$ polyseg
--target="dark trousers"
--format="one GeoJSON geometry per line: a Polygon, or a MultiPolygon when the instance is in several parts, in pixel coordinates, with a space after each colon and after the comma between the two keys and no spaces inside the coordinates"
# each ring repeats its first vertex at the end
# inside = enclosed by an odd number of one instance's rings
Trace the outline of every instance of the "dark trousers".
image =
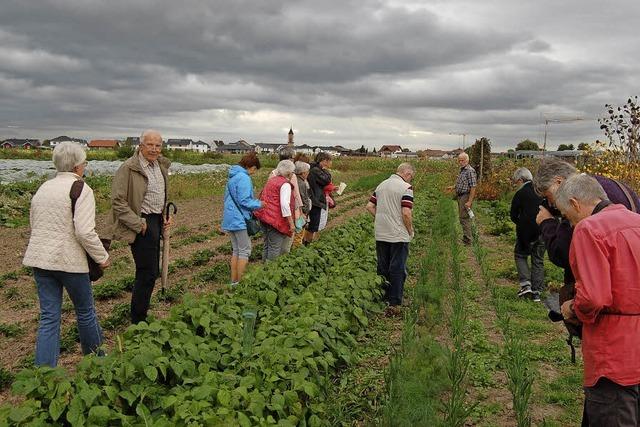
{"type": "Polygon", "coordinates": [[[607,427],[611,426],[622,427],[636,427],[640,425],[640,402],[639,385],[627,386],[621,386],[608,379],[603,377],[592,387],[585,387],[585,415],[586,420],[583,420],[583,426],[598,427],[607,427]]]}
{"type": "Polygon", "coordinates": [[[147,223],[147,228],[144,236],[138,233],[134,242],[131,246],[131,250],[136,267],[135,282],[133,289],[131,303],[131,323],[135,324],[145,320],[147,315],[154,286],[159,274],[160,239],[162,227],[162,216],[159,214],[142,214],[147,223]]]}
{"type": "Polygon", "coordinates": [[[393,243],[380,241],[376,241],[377,265],[377,273],[385,278],[386,282],[385,289],[385,300],[392,306],[402,304],[404,283],[407,277],[406,266],[409,250],[409,243],[405,242],[399,242],[393,243]]]}
{"type": "Polygon", "coordinates": [[[516,264],[520,286],[530,285],[533,291],[541,293],[544,289],[544,262],[545,244],[541,237],[525,246],[522,245],[519,240],[516,240],[514,251],[515,262],[516,264]],[[531,267],[529,267],[528,260],[529,256],[531,259],[531,267]]]}

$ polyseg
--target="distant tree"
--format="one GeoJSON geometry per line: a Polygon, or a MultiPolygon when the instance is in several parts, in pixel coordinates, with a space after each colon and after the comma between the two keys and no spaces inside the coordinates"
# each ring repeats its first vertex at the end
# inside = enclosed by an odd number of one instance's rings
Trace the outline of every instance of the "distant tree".
{"type": "Polygon", "coordinates": [[[516,151],[529,150],[534,150],[539,151],[540,149],[539,145],[535,142],[528,139],[526,139],[518,143],[516,147],[516,151]]]}
{"type": "Polygon", "coordinates": [[[622,150],[626,152],[632,160],[636,160],[640,155],[640,104],[638,104],[638,97],[634,96],[629,98],[623,106],[616,107],[611,104],[605,104],[608,116],[598,119],[601,128],[609,140],[609,145],[622,150]]]}
{"type": "Polygon", "coordinates": [[[574,145],[572,144],[560,144],[558,147],[557,151],[569,151],[574,150],[574,145]]]}
{"type": "Polygon", "coordinates": [[[485,137],[476,140],[474,144],[470,148],[470,163],[478,175],[479,179],[481,179],[487,176],[491,169],[491,143],[489,139],[485,137]]]}
{"type": "Polygon", "coordinates": [[[121,159],[129,158],[130,157],[134,154],[135,150],[135,149],[128,137],[117,149],[117,157],[121,159]]]}
{"type": "Polygon", "coordinates": [[[46,140],[43,140],[41,145],[44,147],[49,147],[50,145],[50,140],[48,139],[44,139],[46,140]]]}
{"type": "Polygon", "coordinates": [[[366,150],[363,144],[359,149],[355,150],[359,153],[364,154],[366,153],[366,150]]]}
{"type": "Polygon", "coordinates": [[[427,152],[424,150],[418,150],[416,153],[419,158],[426,158],[427,156],[427,152]]]}
{"type": "Polygon", "coordinates": [[[579,143],[578,147],[577,149],[582,151],[587,150],[591,147],[590,146],[588,143],[579,143]]]}
{"type": "Polygon", "coordinates": [[[375,146],[373,149],[373,153],[376,154],[377,152],[375,146]]]}
{"type": "Polygon", "coordinates": [[[515,152],[515,150],[510,148],[510,149],[507,150],[507,153],[511,153],[515,152]]]}

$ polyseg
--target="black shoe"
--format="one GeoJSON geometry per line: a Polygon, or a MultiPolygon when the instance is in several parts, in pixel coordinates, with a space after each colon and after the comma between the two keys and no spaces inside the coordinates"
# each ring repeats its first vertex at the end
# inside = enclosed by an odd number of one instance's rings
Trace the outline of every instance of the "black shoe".
{"type": "Polygon", "coordinates": [[[522,286],[518,293],[518,297],[520,297],[522,298],[531,296],[532,293],[531,286],[527,285],[523,286],[522,286]]]}

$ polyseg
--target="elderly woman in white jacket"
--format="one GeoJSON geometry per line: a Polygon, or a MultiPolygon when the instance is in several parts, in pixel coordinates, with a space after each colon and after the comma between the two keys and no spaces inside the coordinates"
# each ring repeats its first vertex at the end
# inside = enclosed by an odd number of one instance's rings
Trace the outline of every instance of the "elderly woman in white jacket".
{"type": "Polygon", "coordinates": [[[53,160],[57,173],[56,177],[43,183],[32,198],[30,216],[31,234],[23,261],[24,266],[32,267],[37,287],[40,305],[40,319],[36,345],[35,364],[56,367],[60,345],[60,325],[63,287],[67,290],[75,309],[81,345],[83,353],[99,352],[102,344],[102,335],[95,309],[86,253],[105,269],[110,265],[109,257],[95,230],[95,199],[92,189],[85,183],[75,205],[75,215],[72,215],[70,192],[72,184],[83,176],[86,165],[86,153],[78,143],[67,142],[57,145],[53,152],[53,160]]]}

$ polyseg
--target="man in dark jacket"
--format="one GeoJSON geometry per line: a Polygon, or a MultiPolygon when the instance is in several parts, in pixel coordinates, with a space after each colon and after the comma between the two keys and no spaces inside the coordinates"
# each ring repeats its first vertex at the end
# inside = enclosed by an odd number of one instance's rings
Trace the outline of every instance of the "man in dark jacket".
{"type": "Polygon", "coordinates": [[[540,235],[536,219],[542,199],[535,191],[532,184],[533,177],[530,171],[523,167],[516,170],[512,178],[512,182],[520,187],[512,199],[510,214],[511,219],[516,225],[516,239],[514,254],[520,287],[518,297],[532,297],[534,301],[540,301],[540,295],[544,288],[544,259],[545,247],[540,235]],[[528,260],[531,256],[531,268],[529,268],[528,260]]]}
{"type": "MultiPolygon", "coordinates": [[[[559,212],[553,208],[555,201],[555,193],[562,182],[574,174],[578,173],[574,166],[558,159],[549,158],[542,162],[534,180],[534,187],[537,193],[545,198],[536,219],[550,259],[556,265],[564,269],[564,283],[572,285],[575,281],[569,263],[569,251],[572,235],[572,227],[568,220],[562,218],[559,212]]],[[[633,212],[638,212],[640,201],[637,194],[626,185],[613,179],[595,175],[594,177],[604,189],[609,200],[614,204],[622,204],[633,212]]]]}
{"type": "Polygon", "coordinates": [[[332,155],[321,151],[316,157],[315,161],[312,165],[307,180],[309,187],[309,194],[312,203],[312,207],[309,213],[309,222],[307,226],[303,240],[303,244],[308,244],[316,238],[318,231],[320,222],[321,210],[327,208],[327,204],[326,197],[324,193],[324,187],[330,183],[332,179],[331,175],[327,169],[331,167],[332,161],[332,155]]]}

